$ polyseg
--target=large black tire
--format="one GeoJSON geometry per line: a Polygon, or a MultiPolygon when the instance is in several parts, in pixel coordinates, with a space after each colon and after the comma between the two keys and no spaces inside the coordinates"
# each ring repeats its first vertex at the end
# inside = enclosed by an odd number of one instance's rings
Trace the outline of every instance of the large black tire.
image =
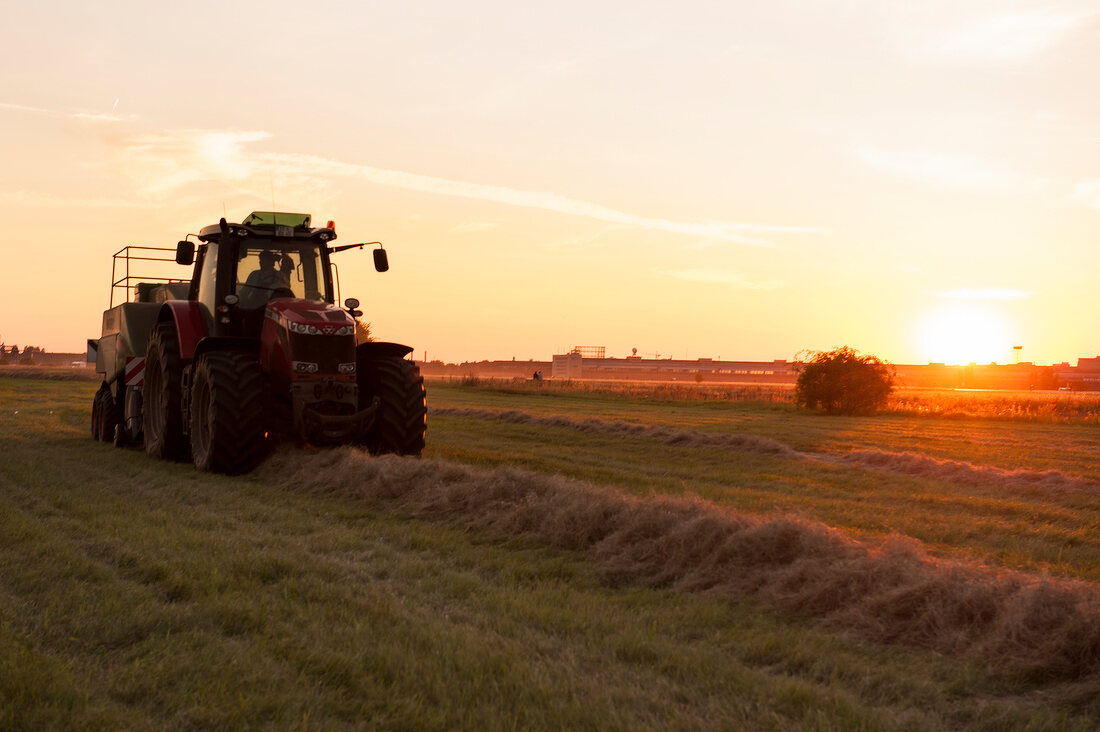
{"type": "Polygon", "coordinates": [[[425,446],[426,420],[427,411],[424,381],[415,362],[395,357],[384,357],[368,360],[365,365],[366,389],[360,386],[361,400],[368,404],[375,395],[381,400],[374,422],[365,436],[364,443],[370,452],[375,455],[390,453],[400,455],[420,456],[425,446]]]}
{"type": "Polygon", "coordinates": [[[142,420],[145,433],[145,447],[148,455],[162,459],[183,461],[189,458],[189,444],[183,431],[182,384],[182,367],[178,340],[173,323],[162,323],[156,326],[149,340],[146,353],[144,395],[142,407],[142,420]]]}
{"type": "Polygon", "coordinates": [[[142,444],[144,437],[141,425],[142,421],[141,413],[142,407],[142,392],[140,388],[136,388],[132,387],[123,387],[119,400],[120,409],[119,428],[116,432],[115,445],[119,447],[142,444]]]}
{"type": "Polygon", "coordinates": [[[202,470],[231,474],[247,473],[262,461],[268,450],[267,428],[265,412],[265,379],[257,357],[248,353],[214,351],[203,354],[195,364],[191,393],[191,450],[195,466],[202,470]]]}
{"type": "Polygon", "coordinates": [[[93,439],[105,442],[114,441],[115,429],[119,422],[120,418],[118,406],[111,394],[110,389],[105,382],[96,393],[93,401],[91,430],[93,439]]]}
{"type": "Polygon", "coordinates": [[[100,394],[102,387],[93,397],[90,425],[91,436],[94,441],[100,441],[100,413],[102,405],[100,394]]]}

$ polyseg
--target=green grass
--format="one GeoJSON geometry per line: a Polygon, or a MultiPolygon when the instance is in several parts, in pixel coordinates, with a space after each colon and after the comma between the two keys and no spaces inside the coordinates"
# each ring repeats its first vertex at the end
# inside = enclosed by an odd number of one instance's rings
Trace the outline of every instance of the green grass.
{"type": "MultiPolygon", "coordinates": [[[[345,496],[306,494],[251,478],[228,479],[90,441],[87,424],[95,384],[0,378],[0,729],[106,728],[657,729],[1091,729],[1100,721],[1100,709],[1090,693],[983,671],[972,664],[916,651],[866,644],[761,611],[751,604],[630,584],[604,573],[584,555],[443,521],[415,520],[383,506],[345,496]]],[[[886,488],[859,469],[798,466],[770,456],[735,456],[716,450],[679,450],[651,443],[457,418],[430,418],[429,453],[463,462],[521,464],[538,471],[567,473],[636,491],[695,492],[733,503],[745,497],[757,508],[858,516],[857,506],[886,488]]],[[[432,388],[429,403],[668,423],[700,430],[733,430],[721,417],[731,413],[770,437],[815,432],[824,421],[763,406],[705,407],[593,398],[511,400],[476,389],[432,388]]],[[[1073,525],[1054,503],[1042,520],[1061,531],[1073,525]]],[[[973,506],[971,516],[1006,522],[996,504],[973,506]]],[[[904,482],[884,504],[919,505],[904,482]]],[[[1029,528],[1025,515],[1004,540],[1029,528]]],[[[972,540],[955,545],[976,552],[972,540]]],[[[852,426],[870,436],[874,426],[852,426]]]]}
{"type": "MultiPolygon", "coordinates": [[[[1025,418],[1009,419],[922,416],[889,413],[872,417],[829,416],[807,413],[788,404],[714,400],[680,400],[660,398],[660,391],[645,392],[638,387],[632,392],[524,388],[520,386],[471,388],[445,382],[431,382],[432,407],[511,409],[537,414],[612,419],[708,431],[750,434],[774,438],[799,450],[839,452],[862,448],[875,448],[891,451],[917,451],[943,459],[952,459],[991,464],[1006,468],[1061,469],[1100,480],[1100,463],[1093,458],[1100,450],[1100,425],[1083,422],[1039,422],[1025,418]]],[[[952,394],[940,391],[936,401],[945,402],[952,394]]],[[[965,392],[957,397],[964,401],[974,398],[965,392]]]]}
{"type": "MultiPolygon", "coordinates": [[[[450,459],[480,465],[511,465],[622,487],[638,493],[692,494],[745,511],[793,513],[868,537],[898,533],[920,539],[934,553],[1100,581],[1100,507],[1093,493],[1054,493],[1037,488],[995,484],[977,486],[924,478],[894,475],[853,465],[838,465],[712,448],[684,448],[647,439],[585,433],[565,427],[510,423],[459,416],[436,416],[431,419],[430,453],[450,459]]],[[[447,385],[432,385],[432,406],[465,408],[480,404],[492,409],[510,408],[541,415],[566,415],[664,425],[707,432],[741,432],[775,439],[802,450],[836,453],[869,448],[913,452],[1013,469],[1058,469],[1074,476],[1100,479],[1100,428],[1092,425],[1020,423],[914,417],[824,417],[775,406],[743,403],[663,402],[613,396],[550,393],[514,395],[447,385]]]]}

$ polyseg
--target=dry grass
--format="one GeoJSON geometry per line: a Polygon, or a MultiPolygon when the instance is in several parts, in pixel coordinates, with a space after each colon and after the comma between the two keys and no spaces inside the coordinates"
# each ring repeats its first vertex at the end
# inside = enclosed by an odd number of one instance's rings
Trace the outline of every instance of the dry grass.
{"type": "Polygon", "coordinates": [[[1100,425],[1100,392],[1054,392],[990,391],[976,392],[945,390],[903,390],[896,391],[891,400],[887,411],[901,414],[960,419],[973,419],[977,418],[1045,422],[1081,422],[1100,425]]]}
{"type": "MultiPolygon", "coordinates": [[[[1100,392],[964,391],[949,389],[899,388],[892,395],[882,413],[912,416],[957,419],[985,419],[1042,422],[1070,422],[1100,424],[1100,392]]],[[[465,378],[460,379],[446,378],[436,382],[502,393],[523,394],[542,393],[548,395],[581,394],[686,402],[749,402],[793,407],[794,384],[721,384],[678,382],[635,382],[552,380],[540,383],[521,379],[465,378]]]]}
{"type": "Polygon", "coordinates": [[[658,425],[648,425],[618,420],[578,419],[562,416],[541,416],[513,410],[502,411],[462,408],[438,408],[432,410],[432,415],[502,421],[507,423],[563,428],[609,436],[638,437],[680,447],[723,448],[747,453],[766,454],[792,458],[856,464],[883,472],[948,481],[955,484],[1053,492],[1070,492],[1100,495],[1100,481],[1066,474],[1059,470],[1008,469],[956,460],[942,459],[911,452],[893,452],[874,449],[853,450],[843,453],[800,452],[781,442],[767,437],[732,433],[704,432],[658,425]]]}
{"type": "Polygon", "coordinates": [[[700,500],[654,497],[640,499],[559,477],[540,475],[511,468],[479,469],[436,460],[372,459],[349,448],[305,456],[275,456],[257,476],[292,490],[353,496],[386,504],[420,518],[452,521],[511,534],[532,536],[561,548],[589,552],[606,570],[625,579],[736,598],[752,597],[774,609],[819,621],[871,641],[899,644],[981,661],[993,672],[1023,673],[1035,679],[1097,682],[1100,668],[1100,592],[1093,584],[932,558],[913,540],[896,537],[880,543],[863,543],[825,525],[785,516],[764,517],[728,510],[700,500]]]}
{"type": "Polygon", "coordinates": [[[533,393],[602,395],[629,398],[644,398],[677,401],[734,401],[785,404],[793,404],[793,384],[662,382],[582,380],[560,379],[537,382],[522,378],[500,378],[465,376],[461,377],[438,377],[431,380],[437,383],[508,393],[525,394],[533,393]]]}
{"type": "Polygon", "coordinates": [[[788,446],[769,438],[750,435],[722,433],[708,433],[656,425],[646,425],[618,420],[608,421],[590,418],[579,419],[563,416],[540,416],[513,410],[496,411],[492,410],[452,408],[432,409],[432,415],[494,420],[515,424],[524,424],[572,429],[584,432],[601,434],[610,436],[641,437],[655,440],[664,444],[685,447],[704,447],[733,449],[745,452],[797,457],[798,453],[788,446]]]}
{"type": "Polygon", "coordinates": [[[28,365],[0,365],[0,377],[20,378],[57,381],[101,381],[103,377],[90,368],[55,367],[28,365]]]}
{"type": "Polygon", "coordinates": [[[1059,470],[1047,470],[1009,469],[954,460],[941,460],[930,456],[907,452],[901,453],[876,450],[854,450],[838,457],[843,462],[854,463],[900,475],[909,475],[948,481],[957,484],[979,486],[997,486],[1007,489],[1033,489],[1049,492],[1075,492],[1100,495],[1100,481],[1068,475],[1059,470]]]}

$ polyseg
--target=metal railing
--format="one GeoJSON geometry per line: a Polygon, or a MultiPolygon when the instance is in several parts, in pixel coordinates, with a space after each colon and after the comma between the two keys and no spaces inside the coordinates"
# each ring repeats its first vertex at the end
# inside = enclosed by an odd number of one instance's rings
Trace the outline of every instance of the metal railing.
{"type": "Polygon", "coordinates": [[[114,254],[112,258],[112,275],[110,307],[114,306],[116,288],[125,291],[120,303],[130,302],[131,293],[136,299],[138,281],[143,282],[176,283],[191,281],[188,279],[145,275],[132,272],[130,262],[169,262],[175,265],[175,248],[170,248],[127,245],[114,254]],[[143,256],[148,252],[170,252],[172,256],[143,256]],[[134,254],[134,250],[142,254],[134,254]]]}

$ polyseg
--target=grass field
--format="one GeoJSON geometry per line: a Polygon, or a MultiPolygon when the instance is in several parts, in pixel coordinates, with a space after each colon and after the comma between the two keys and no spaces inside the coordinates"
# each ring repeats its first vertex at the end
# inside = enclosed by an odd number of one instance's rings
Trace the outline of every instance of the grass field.
{"type": "Polygon", "coordinates": [[[1086,408],[982,412],[974,407],[900,411],[872,418],[828,418],[798,412],[784,402],[694,398],[665,391],[429,383],[429,447],[423,460],[373,459],[352,450],[282,449],[253,475],[232,480],[92,442],[86,425],[95,382],[0,376],[0,729],[68,728],[693,729],[1094,729],[1100,725],[1100,575],[1098,431],[1086,408]]]}

